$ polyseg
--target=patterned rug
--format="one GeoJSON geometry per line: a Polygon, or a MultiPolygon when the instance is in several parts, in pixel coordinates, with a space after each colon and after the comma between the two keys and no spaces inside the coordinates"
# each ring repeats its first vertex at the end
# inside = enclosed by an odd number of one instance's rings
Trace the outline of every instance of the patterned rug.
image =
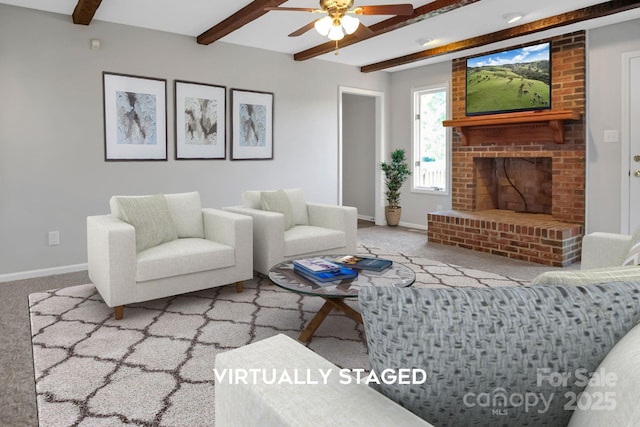
{"type": "MultiPolygon", "coordinates": [[[[217,353],[242,346],[281,333],[296,338],[323,303],[323,299],[295,294],[269,284],[268,278],[256,278],[246,282],[244,293],[237,294],[233,285],[126,306],[123,320],[114,321],[112,310],[105,305],[93,285],[84,285],[31,294],[29,300],[39,422],[41,426],[113,426],[124,425],[159,426],[202,426],[214,424],[214,360],[217,353]]],[[[526,282],[482,271],[400,254],[388,254],[372,248],[361,248],[359,253],[386,258],[407,265],[417,273],[415,287],[478,287],[525,286],[526,282]]],[[[352,369],[369,367],[362,326],[340,313],[333,312],[321,325],[307,346],[340,367],[352,369]]]]}

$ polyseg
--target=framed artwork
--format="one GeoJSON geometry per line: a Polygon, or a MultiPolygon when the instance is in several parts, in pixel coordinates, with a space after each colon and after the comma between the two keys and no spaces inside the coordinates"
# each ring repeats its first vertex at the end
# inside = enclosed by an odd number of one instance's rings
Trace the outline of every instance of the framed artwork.
{"type": "Polygon", "coordinates": [[[175,80],[175,129],[176,159],[226,159],[226,87],[185,81],[175,80]]]}
{"type": "Polygon", "coordinates": [[[144,160],[167,160],[167,145],[166,80],[162,79],[135,76],[103,72],[104,121],[105,133],[105,161],[144,160]]]}
{"type": "Polygon", "coordinates": [[[274,93],[231,89],[232,116],[231,117],[232,135],[231,160],[250,160],[273,159],[273,113],[274,93]]]}

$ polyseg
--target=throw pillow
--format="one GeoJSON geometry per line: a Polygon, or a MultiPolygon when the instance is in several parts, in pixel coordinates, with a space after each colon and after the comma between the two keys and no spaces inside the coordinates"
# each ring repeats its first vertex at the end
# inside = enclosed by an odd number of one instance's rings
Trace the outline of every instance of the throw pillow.
{"type": "Polygon", "coordinates": [[[178,236],[164,195],[152,195],[154,196],[130,197],[117,197],[116,202],[121,216],[124,221],[130,224],[135,228],[136,240],[136,247],[137,253],[165,242],[176,240],[178,236]]]}
{"type": "Polygon", "coordinates": [[[581,379],[581,373],[594,371],[617,342],[635,325],[640,314],[640,282],[620,282],[576,287],[542,286],[481,289],[423,289],[383,287],[365,287],[360,289],[358,298],[363,318],[369,353],[370,369],[379,374],[385,370],[420,369],[426,373],[426,381],[383,382],[373,387],[433,425],[475,425],[526,426],[567,425],[573,412],[565,409],[571,396],[578,396],[585,386],[581,379]]]}
{"type": "Polygon", "coordinates": [[[200,196],[198,192],[189,192],[187,193],[165,194],[165,198],[179,238],[204,238],[204,232],[201,201],[200,196]]]}
{"type": "Polygon", "coordinates": [[[629,265],[640,265],[640,241],[636,241],[630,248],[628,252],[627,257],[623,263],[622,265],[624,266],[629,265]]]}
{"type": "Polygon", "coordinates": [[[640,227],[638,227],[630,238],[627,250],[627,256],[621,265],[640,265],[640,259],[639,255],[640,251],[640,227]]]}
{"type": "Polygon", "coordinates": [[[619,426],[631,425],[640,419],[640,325],[637,325],[622,338],[607,355],[594,373],[582,395],[572,405],[575,410],[568,427],[580,427],[619,426]]]}
{"type": "Polygon", "coordinates": [[[303,191],[302,189],[288,189],[284,190],[288,197],[292,208],[296,226],[297,225],[309,225],[307,206],[303,191]]]}
{"type": "Polygon", "coordinates": [[[262,210],[281,213],[284,215],[285,230],[288,230],[294,226],[295,226],[295,219],[291,205],[288,197],[284,190],[279,190],[275,191],[261,192],[261,200],[262,210]]]}

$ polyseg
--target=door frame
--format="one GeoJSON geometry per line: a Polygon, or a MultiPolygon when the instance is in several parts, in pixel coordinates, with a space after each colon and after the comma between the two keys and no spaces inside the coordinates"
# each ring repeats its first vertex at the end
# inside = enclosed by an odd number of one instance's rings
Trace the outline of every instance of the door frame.
{"type": "Polygon", "coordinates": [[[375,171],[375,196],[374,200],[375,206],[375,225],[386,225],[384,214],[384,200],[382,176],[381,170],[377,165],[385,158],[384,154],[387,150],[385,111],[385,96],[384,92],[356,88],[343,86],[338,86],[338,181],[338,204],[342,206],[343,200],[343,126],[343,94],[351,94],[375,98],[375,171]]]}
{"type": "Polygon", "coordinates": [[[621,211],[620,232],[624,234],[630,234],[630,182],[631,178],[630,173],[630,152],[631,148],[630,133],[631,124],[630,109],[630,98],[629,94],[630,88],[630,63],[632,59],[640,57],[640,50],[622,54],[622,92],[621,96],[622,100],[621,135],[621,211]]]}

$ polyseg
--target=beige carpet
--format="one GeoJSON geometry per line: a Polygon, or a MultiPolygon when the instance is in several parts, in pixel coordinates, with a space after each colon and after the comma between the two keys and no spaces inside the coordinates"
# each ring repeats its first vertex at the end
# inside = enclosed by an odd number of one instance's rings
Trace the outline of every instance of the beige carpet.
{"type": "MultiPolygon", "coordinates": [[[[127,425],[190,426],[214,424],[214,360],[217,353],[282,333],[295,338],[323,303],[320,298],[298,295],[271,285],[267,279],[255,279],[245,283],[245,291],[239,294],[230,286],[127,306],[123,321],[113,321],[112,312],[102,301],[93,285],[83,285],[30,294],[29,299],[39,424],[45,426],[92,425],[127,425]]],[[[362,252],[387,258],[410,266],[417,273],[415,287],[477,287],[522,286],[525,282],[496,274],[406,255],[385,253],[379,250],[364,248],[362,252]]],[[[322,324],[307,347],[341,367],[350,368],[368,368],[367,353],[361,326],[342,314],[333,312],[322,324]]]]}

